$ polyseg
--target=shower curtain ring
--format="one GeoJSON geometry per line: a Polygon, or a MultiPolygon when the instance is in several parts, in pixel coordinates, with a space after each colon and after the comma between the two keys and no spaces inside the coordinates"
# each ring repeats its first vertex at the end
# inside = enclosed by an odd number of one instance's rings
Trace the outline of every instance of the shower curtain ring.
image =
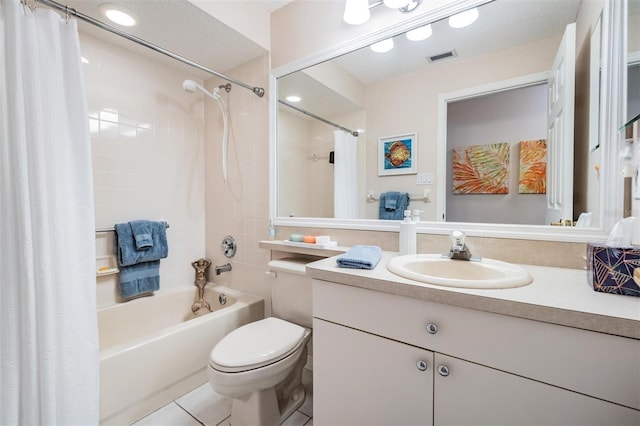
{"type": "Polygon", "coordinates": [[[36,0],[22,0],[20,1],[22,5],[28,7],[31,12],[35,12],[36,8],[36,0]]]}

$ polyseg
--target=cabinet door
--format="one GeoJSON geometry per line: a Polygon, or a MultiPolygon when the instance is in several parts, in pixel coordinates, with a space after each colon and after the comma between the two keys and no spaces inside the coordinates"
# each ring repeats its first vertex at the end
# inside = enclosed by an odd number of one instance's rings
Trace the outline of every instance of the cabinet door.
{"type": "Polygon", "coordinates": [[[493,425],[537,425],[635,425],[640,424],[640,411],[607,402],[560,388],[437,353],[435,353],[434,425],[493,425]],[[440,371],[440,367],[446,367],[446,371],[440,371]]]}
{"type": "Polygon", "coordinates": [[[314,390],[313,403],[314,425],[367,425],[431,425],[433,421],[433,353],[422,349],[325,321],[313,318],[314,363],[313,370],[314,390]]]}

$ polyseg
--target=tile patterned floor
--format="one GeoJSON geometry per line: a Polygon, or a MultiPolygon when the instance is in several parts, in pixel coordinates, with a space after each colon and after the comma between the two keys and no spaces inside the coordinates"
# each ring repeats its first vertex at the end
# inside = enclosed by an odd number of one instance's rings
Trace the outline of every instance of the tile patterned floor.
{"type": "MultiPolygon", "coordinates": [[[[133,426],[230,426],[231,400],[214,392],[208,382],[201,386],[136,422],[133,426]]],[[[302,406],[284,422],[281,426],[313,426],[313,397],[311,376],[311,370],[304,369],[303,380],[307,390],[306,399],[302,406]]]]}

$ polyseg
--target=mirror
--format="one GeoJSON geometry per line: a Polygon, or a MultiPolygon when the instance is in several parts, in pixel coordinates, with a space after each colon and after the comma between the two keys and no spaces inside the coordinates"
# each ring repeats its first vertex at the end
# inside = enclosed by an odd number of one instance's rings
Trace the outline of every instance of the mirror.
{"type": "MultiPolygon", "coordinates": [[[[575,220],[580,212],[593,211],[596,216],[594,228],[602,230],[605,219],[596,217],[603,208],[599,195],[602,183],[594,166],[602,155],[600,148],[589,149],[590,132],[602,133],[601,129],[589,129],[590,99],[601,97],[591,87],[591,34],[596,30],[605,2],[555,1],[518,1],[496,0],[479,7],[479,18],[473,25],[461,30],[450,29],[446,20],[431,22],[432,37],[420,42],[409,41],[403,34],[394,37],[395,48],[389,52],[375,54],[367,47],[277,78],[278,97],[281,101],[277,111],[277,166],[275,212],[276,217],[315,218],[314,223],[332,223],[334,208],[334,165],[329,162],[334,147],[334,127],[299,111],[304,110],[346,129],[358,131],[356,159],[353,164],[358,173],[350,185],[357,187],[357,219],[366,220],[374,228],[385,221],[378,221],[380,194],[387,191],[408,192],[412,199],[409,208],[422,210],[421,219],[430,223],[441,221],[450,187],[445,186],[447,172],[452,166],[441,159],[452,148],[441,149],[438,142],[448,125],[442,99],[458,101],[459,92],[466,91],[475,94],[467,98],[476,98],[478,93],[506,92],[505,85],[511,84],[513,88],[537,85],[548,76],[567,25],[576,21],[575,118],[579,125],[569,127],[575,128],[575,159],[568,159],[575,168],[571,177],[579,183],[570,187],[569,194],[573,198],[571,219],[575,220]],[[417,173],[386,174],[381,170],[382,158],[391,154],[383,148],[385,142],[415,134],[409,156],[417,173]],[[294,105],[284,99],[290,95],[298,95],[303,99],[294,105]]],[[[546,139],[546,129],[541,132],[516,134],[510,141],[512,162],[509,191],[518,193],[518,148],[521,141],[546,139]]],[[[520,222],[505,216],[493,223],[505,224],[546,225],[548,219],[520,222]]],[[[504,142],[500,134],[490,138],[469,141],[469,146],[504,142]]],[[[524,194],[518,197],[529,201],[536,197],[546,204],[545,196],[524,194]]],[[[504,200],[504,195],[482,195],[483,199],[504,200]]],[[[508,216],[511,207],[497,208],[495,202],[488,202],[508,216]]],[[[549,226],[532,226],[544,233],[549,226]]],[[[467,209],[475,209],[472,202],[467,209]]],[[[301,220],[298,224],[313,221],[301,220]]]]}

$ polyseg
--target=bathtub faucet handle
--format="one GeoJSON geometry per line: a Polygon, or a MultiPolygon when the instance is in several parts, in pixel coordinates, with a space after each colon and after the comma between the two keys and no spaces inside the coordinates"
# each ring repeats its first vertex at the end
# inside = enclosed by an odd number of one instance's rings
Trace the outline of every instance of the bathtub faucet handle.
{"type": "Polygon", "coordinates": [[[227,272],[232,270],[232,265],[229,263],[227,263],[227,264],[215,266],[215,273],[216,275],[220,275],[223,272],[227,272]]]}

